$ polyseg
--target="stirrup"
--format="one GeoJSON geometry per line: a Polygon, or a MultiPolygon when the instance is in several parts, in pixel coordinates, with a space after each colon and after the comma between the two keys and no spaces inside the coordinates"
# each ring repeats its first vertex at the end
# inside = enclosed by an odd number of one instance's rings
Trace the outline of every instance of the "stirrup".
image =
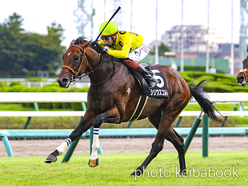
{"type": "Polygon", "coordinates": [[[149,84],[149,89],[153,89],[157,84],[157,80],[156,82],[152,81],[154,82],[149,81],[148,86],[149,84]]]}

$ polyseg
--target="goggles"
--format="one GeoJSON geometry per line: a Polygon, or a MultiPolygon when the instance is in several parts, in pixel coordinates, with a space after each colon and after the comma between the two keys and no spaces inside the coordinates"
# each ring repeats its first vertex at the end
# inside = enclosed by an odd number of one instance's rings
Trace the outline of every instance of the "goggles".
{"type": "Polygon", "coordinates": [[[101,39],[104,40],[111,40],[112,38],[112,36],[103,36],[102,34],[101,39]]]}

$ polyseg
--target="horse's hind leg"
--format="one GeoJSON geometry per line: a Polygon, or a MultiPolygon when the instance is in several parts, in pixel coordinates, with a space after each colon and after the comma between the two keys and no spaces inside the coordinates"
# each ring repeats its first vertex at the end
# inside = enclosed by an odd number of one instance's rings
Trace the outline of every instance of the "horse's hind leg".
{"type": "MultiPolygon", "coordinates": [[[[179,160],[180,168],[181,173],[184,174],[184,170],[186,170],[185,161],[184,144],[184,139],[171,127],[170,127],[167,134],[166,133],[165,139],[171,142],[174,146],[178,152],[179,156],[179,160]]],[[[161,108],[154,113],[154,114],[149,117],[150,122],[158,129],[159,124],[161,117],[161,108]]]]}
{"type": "MultiPolygon", "coordinates": [[[[184,141],[182,137],[171,127],[170,127],[166,135],[165,134],[165,139],[171,142],[177,150],[179,155],[180,172],[181,174],[185,174],[186,172],[185,160],[184,147],[184,141]]],[[[146,167],[157,155],[160,151],[162,151],[164,144],[164,137],[158,144],[156,147],[156,140],[153,142],[152,147],[155,147],[155,149],[152,148],[149,155],[140,167],[137,168],[136,171],[131,174],[131,175],[140,176],[143,172],[146,167]]]]}
{"type": "Polygon", "coordinates": [[[165,139],[171,142],[174,146],[178,152],[179,156],[180,172],[181,174],[185,174],[186,173],[185,158],[184,145],[184,141],[182,137],[171,127],[170,128],[166,136],[165,135],[165,139]]]}
{"type": "MultiPolygon", "coordinates": [[[[164,144],[164,139],[165,133],[160,133],[158,132],[155,140],[152,145],[152,148],[149,155],[148,156],[142,164],[142,165],[137,168],[131,175],[134,176],[141,176],[139,175],[143,174],[144,170],[148,165],[157,155],[163,148],[164,144]],[[159,139],[158,140],[158,135],[160,136],[164,136],[159,139]]],[[[161,109],[158,109],[155,113],[148,117],[149,121],[158,129],[161,118],[161,109]]]]}
{"type": "Polygon", "coordinates": [[[161,126],[160,125],[155,139],[153,143],[152,142],[152,147],[148,156],[145,160],[131,175],[135,176],[139,176],[143,173],[145,169],[148,165],[157,155],[163,148],[164,140],[166,134],[168,129],[165,127],[161,126]]]}
{"type": "MultiPolygon", "coordinates": [[[[170,98],[169,102],[168,102],[150,117],[149,118],[149,119],[158,130],[155,140],[152,145],[151,151],[150,152],[148,156],[145,160],[131,175],[139,176],[140,175],[144,172],[144,170],[148,165],[157,155],[162,149],[161,144],[163,144],[164,139],[166,136],[171,127],[171,125],[175,120],[183,109],[187,104],[189,98],[185,98],[182,94],[177,94],[170,98]],[[159,116],[160,113],[160,120],[158,119],[152,119],[152,117],[159,116]]],[[[185,167],[185,164],[184,167],[182,165],[181,169],[185,167]]],[[[184,162],[182,159],[182,163],[184,162]]]]}

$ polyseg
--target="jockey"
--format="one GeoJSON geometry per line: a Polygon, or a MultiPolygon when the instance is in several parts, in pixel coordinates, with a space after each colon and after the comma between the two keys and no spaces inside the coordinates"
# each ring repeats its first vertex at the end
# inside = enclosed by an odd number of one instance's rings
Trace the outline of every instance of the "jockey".
{"type": "MultiPolygon", "coordinates": [[[[101,39],[98,43],[99,45],[94,47],[99,53],[106,52],[107,54],[117,58],[122,58],[126,59],[122,62],[130,68],[137,70],[143,76],[147,83],[149,87],[149,88],[153,88],[157,85],[157,80],[150,74],[148,72],[145,68],[137,63],[140,61],[148,54],[150,49],[148,45],[143,44],[143,37],[140,35],[131,32],[123,31],[119,31],[118,28],[114,22],[110,21],[102,33],[101,38],[101,39]],[[106,44],[111,46],[115,48],[117,50],[109,50],[105,48],[99,47],[102,44],[106,44]]],[[[108,21],[104,21],[101,25],[99,29],[99,34],[103,29],[108,21]]]]}

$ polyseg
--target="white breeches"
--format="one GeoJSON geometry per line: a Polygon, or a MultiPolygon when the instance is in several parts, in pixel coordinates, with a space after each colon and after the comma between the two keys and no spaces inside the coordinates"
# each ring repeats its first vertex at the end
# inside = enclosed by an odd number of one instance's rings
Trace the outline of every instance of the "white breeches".
{"type": "Polygon", "coordinates": [[[144,44],[141,45],[141,46],[135,49],[131,52],[129,53],[128,58],[136,62],[138,62],[145,58],[148,54],[150,50],[150,47],[148,45],[144,44]]]}

